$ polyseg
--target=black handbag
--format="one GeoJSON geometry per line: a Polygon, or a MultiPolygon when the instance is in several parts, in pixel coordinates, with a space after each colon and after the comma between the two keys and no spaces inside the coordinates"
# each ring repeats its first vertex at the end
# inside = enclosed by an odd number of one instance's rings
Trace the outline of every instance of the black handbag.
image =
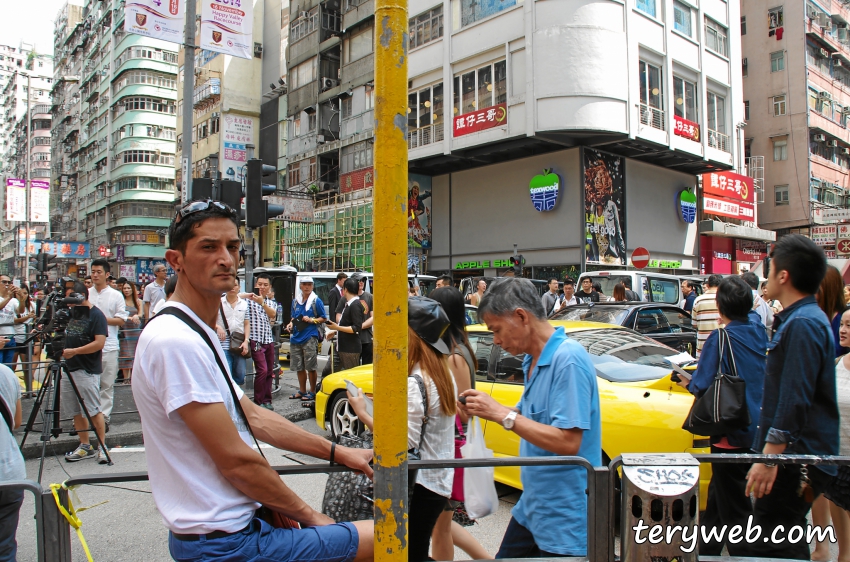
{"type": "MultiPolygon", "coordinates": [[[[322,503],[322,513],[332,518],[337,523],[350,521],[369,520],[374,519],[373,494],[373,482],[362,473],[346,472],[336,472],[329,474],[322,503]]],[[[336,443],[344,447],[369,449],[373,448],[373,440],[371,434],[365,433],[362,437],[341,435],[336,438],[336,443]]]]}
{"type": "Polygon", "coordinates": [[[746,403],[746,383],[738,374],[730,339],[725,329],[718,328],[719,347],[719,358],[717,374],[711,385],[701,396],[696,398],[682,428],[693,434],[712,437],[723,436],[733,430],[745,428],[750,424],[750,416],[746,403]],[[730,373],[724,373],[722,367],[724,351],[728,346],[730,373]]]}

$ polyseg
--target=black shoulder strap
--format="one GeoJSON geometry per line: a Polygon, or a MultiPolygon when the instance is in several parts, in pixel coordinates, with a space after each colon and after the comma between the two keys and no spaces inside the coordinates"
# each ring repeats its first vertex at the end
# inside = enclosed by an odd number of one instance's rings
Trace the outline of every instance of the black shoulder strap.
{"type": "Polygon", "coordinates": [[[198,325],[188,314],[176,307],[171,306],[163,309],[157,314],[155,318],[166,315],[171,315],[176,317],[201,336],[212,352],[221,373],[225,379],[226,385],[229,389],[234,403],[235,408],[245,424],[261,455],[266,458],[252,430],[242,407],[238,399],[227,371],[214,345],[205,330],[198,325]]]}
{"type": "Polygon", "coordinates": [[[408,375],[417,382],[422,397],[423,409],[423,417],[419,440],[418,449],[421,450],[423,439],[424,441],[424,432],[429,421],[427,391],[421,376],[417,374],[408,375]]]}
{"type": "Polygon", "coordinates": [[[223,305],[224,304],[220,303],[220,312],[224,325],[225,330],[229,339],[231,336],[228,323],[223,309],[223,305]]]}
{"type": "Polygon", "coordinates": [[[10,432],[13,432],[13,422],[11,410],[4,398],[0,395],[0,413],[5,421],[9,428],[10,432]]]}

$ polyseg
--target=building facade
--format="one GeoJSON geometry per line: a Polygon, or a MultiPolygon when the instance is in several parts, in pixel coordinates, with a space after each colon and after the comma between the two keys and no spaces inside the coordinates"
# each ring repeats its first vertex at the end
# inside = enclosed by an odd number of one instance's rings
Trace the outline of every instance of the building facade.
{"type": "MultiPolygon", "coordinates": [[[[516,246],[535,277],[577,268],[626,267],[631,250],[644,244],[654,257],[656,269],[699,270],[697,224],[680,220],[676,198],[683,189],[697,195],[696,173],[743,167],[743,108],[738,4],[714,0],[688,3],[675,0],[640,0],[634,3],[538,1],[477,2],[472,0],[413,0],[410,4],[408,134],[411,218],[409,240],[412,267],[421,264],[425,253],[428,271],[462,270],[458,274],[498,274],[516,246]],[[545,169],[559,178],[559,197],[549,211],[540,211],[529,198],[530,182],[545,169]],[[594,173],[619,195],[614,204],[621,220],[620,227],[602,227],[602,206],[611,204],[585,195],[594,173]],[[621,230],[615,253],[594,239],[599,232],[621,230]],[[523,233],[525,221],[536,226],[523,233]]],[[[290,2],[287,188],[315,193],[317,201],[316,223],[287,228],[284,255],[294,266],[327,269],[371,266],[374,25],[373,1],[311,2],[290,2]]]]}
{"type": "MultiPolygon", "coordinates": [[[[114,263],[115,272],[129,278],[149,278],[151,260],[164,258],[166,231],[172,217],[175,192],[177,45],[162,41],[124,32],[124,10],[121,1],[86,0],[81,21],[60,43],[58,35],[56,61],[65,79],[56,86],[55,99],[58,116],[56,154],[62,154],[58,194],[59,205],[53,219],[63,226],[58,238],[90,243],[92,257],[104,256],[114,263]]],[[[63,266],[80,274],[84,271],[85,259],[68,260],[63,266]]]]}
{"type": "MultiPolygon", "coordinates": [[[[847,177],[850,166],[850,134],[847,127],[850,114],[850,8],[843,2],[824,0],[800,0],[780,6],[759,1],[744,3],[741,16],[745,102],[747,109],[746,150],[765,155],[764,173],[766,202],[760,206],[759,225],[781,234],[795,232],[811,235],[815,225],[850,219],[850,182],[847,177]]],[[[824,247],[832,258],[835,253],[835,232],[824,247]]]]}

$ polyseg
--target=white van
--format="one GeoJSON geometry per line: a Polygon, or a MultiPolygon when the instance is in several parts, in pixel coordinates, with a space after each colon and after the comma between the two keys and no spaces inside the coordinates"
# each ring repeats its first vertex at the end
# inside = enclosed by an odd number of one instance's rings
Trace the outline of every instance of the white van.
{"type": "Polygon", "coordinates": [[[681,277],[667,274],[637,271],[609,270],[607,271],[595,271],[582,273],[577,282],[576,291],[581,290],[581,283],[583,279],[588,278],[601,284],[603,294],[607,297],[613,297],[614,286],[627,276],[632,282],[632,290],[639,294],[643,301],[654,302],[661,302],[673,304],[678,306],[682,298],[681,291],[681,277]]]}

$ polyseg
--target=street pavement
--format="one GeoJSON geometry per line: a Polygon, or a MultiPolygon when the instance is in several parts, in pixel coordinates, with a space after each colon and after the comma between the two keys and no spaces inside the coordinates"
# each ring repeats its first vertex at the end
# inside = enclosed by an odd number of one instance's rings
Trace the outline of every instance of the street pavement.
{"type": "MultiPolygon", "coordinates": [[[[95,561],[133,562],[170,560],[167,543],[167,534],[157,511],[147,482],[79,487],[72,501],[77,509],[90,507],[78,515],[83,522],[82,531],[95,561]]],[[[61,482],[72,476],[126,472],[146,471],[144,446],[127,446],[112,449],[116,464],[110,467],[90,461],[66,464],[59,454],[52,454],[45,460],[43,485],[61,482]]],[[[469,530],[489,552],[495,553],[510,517],[510,509],[518,498],[518,491],[499,486],[502,501],[498,512],[480,521],[469,530]]],[[[19,562],[36,562],[34,510],[31,494],[27,494],[21,513],[21,520],[18,528],[19,562]]],[[[323,473],[285,477],[284,481],[301,497],[316,509],[320,509],[327,477],[323,473]]],[[[264,452],[272,465],[315,462],[312,458],[264,447],[264,452]]],[[[72,560],[86,560],[85,555],[78,538],[72,529],[72,560]]],[[[298,425],[315,434],[326,435],[311,419],[300,421],[298,425]]],[[[26,462],[28,478],[36,479],[39,460],[33,459],[26,462]]],[[[457,549],[455,559],[469,559],[465,554],[457,549]]]]}

